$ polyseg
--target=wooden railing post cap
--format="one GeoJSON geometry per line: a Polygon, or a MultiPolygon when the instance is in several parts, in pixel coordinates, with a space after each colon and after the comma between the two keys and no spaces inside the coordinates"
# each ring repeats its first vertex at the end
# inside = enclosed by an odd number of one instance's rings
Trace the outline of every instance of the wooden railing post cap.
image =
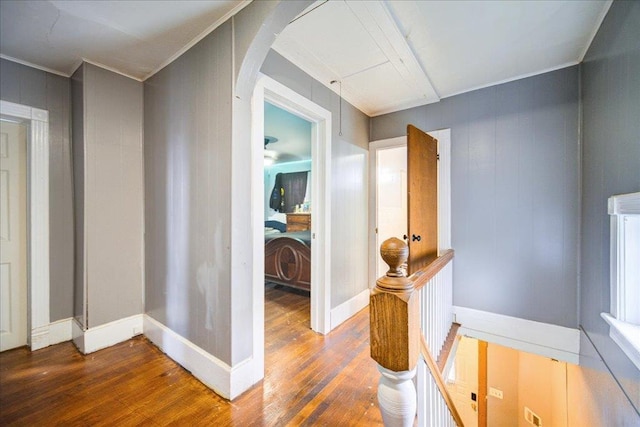
{"type": "Polygon", "coordinates": [[[379,278],[376,282],[378,288],[386,290],[407,290],[412,288],[412,281],[407,278],[400,266],[404,264],[408,257],[408,247],[406,243],[398,238],[393,237],[384,241],[380,248],[380,252],[381,256],[389,268],[385,276],[379,278]]]}
{"type": "Polygon", "coordinates": [[[406,243],[398,238],[392,237],[383,242],[380,248],[380,252],[381,256],[389,268],[386,275],[392,277],[404,277],[404,274],[399,267],[407,261],[408,257],[408,247],[406,243]]]}

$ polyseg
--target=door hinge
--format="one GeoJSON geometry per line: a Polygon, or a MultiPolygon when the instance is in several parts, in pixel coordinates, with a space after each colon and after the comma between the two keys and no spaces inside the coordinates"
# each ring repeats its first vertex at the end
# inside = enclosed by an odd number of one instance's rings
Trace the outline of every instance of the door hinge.
{"type": "Polygon", "coordinates": [[[437,153],[436,158],[438,160],[440,160],[440,156],[439,153],[437,153]]]}

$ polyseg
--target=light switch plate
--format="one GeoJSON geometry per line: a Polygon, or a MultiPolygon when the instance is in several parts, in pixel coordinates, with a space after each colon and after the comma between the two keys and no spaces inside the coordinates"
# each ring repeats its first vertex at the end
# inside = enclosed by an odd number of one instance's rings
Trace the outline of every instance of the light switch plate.
{"type": "Polygon", "coordinates": [[[489,389],[489,395],[500,399],[503,399],[503,393],[501,390],[491,387],[489,389]]]}

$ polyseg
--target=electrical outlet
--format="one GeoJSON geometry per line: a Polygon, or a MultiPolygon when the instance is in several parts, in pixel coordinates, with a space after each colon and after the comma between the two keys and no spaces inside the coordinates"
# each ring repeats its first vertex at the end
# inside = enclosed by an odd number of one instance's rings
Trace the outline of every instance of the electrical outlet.
{"type": "Polygon", "coordinates": [[[489,395],[500,399],[503,399],[503,393],[501,390],[491,387],[489,389],[489,395]]]}
{"type": "Polygon", "coordinates": [[[528,407],[524,407],[524,416],[526,421],[532,425],[537,427],[541,427],[542,426],[542,422],[540,417],[534,413],[528,407]]]}

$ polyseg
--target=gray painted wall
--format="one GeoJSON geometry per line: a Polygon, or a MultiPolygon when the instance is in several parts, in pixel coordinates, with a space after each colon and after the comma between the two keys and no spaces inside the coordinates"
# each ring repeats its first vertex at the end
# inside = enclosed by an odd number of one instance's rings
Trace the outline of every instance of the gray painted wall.
{"type": "Polygon", "coordinates": [[[85,264],[84,217],[85,171],[84,160],[85,156],[84,143],[84,97],[83,93],[84,83],[84,63],[71,76],[72,124],[72,151],[74,207],[75,222],[74,247],[75,254],[73,267],[74,271],[73,313],[74,317],[85,330],[86,328],[86,283],[85,264]]]}
{"type": "Polygon", "coordinates": [[[172,63],[144,83],[145,137],[144,153],[145,171],[146,270],[145,307],[147,314],[226,363],[231,364],[231,280],[230,259],[231,187],[230,183],[231,165],[232,35],[231,21],[221,26],[172,63]]]}
{"type": "Polygon", "coordinates": [[[73,315],[73,267],[74,247],[71,145],[70,140],[71,109],[70,98],[70,79],[52,74],[0,58],[0,99],[7,101],[27,105],[49,111],[49,124],[50,152],[49,157],[50,179],[50,289],[50,320],[54,321],[68,318],[73,315]]]}
{"type": "MultiPolygon", "coordinates": [[[[240,216],[231,218],[232,208],[242,200],[250,200],[249,194],[231,193],[244,189],[244,183],[229,182],[233,172],[231,137],[233,67],[232,25],[228,21],[174,62],[145,82],[145,171],[146,271],[145,302],[147,314],[228,364],[236,363],[248,356],[251,350],[251,336],[246,333],[252,319],[242,313],[252,310],[250,298],[232,302],[231,273],[234,257],[230,240],[232,227],[241,226],[246,231],[250,225],[240,216]],[[239,333],[232,343],[232,330],[239,333]]],[[[332,307],[367,288],[366,234],[368,118],[345,102],[343,109],[343,137],[338,136],[338,120],[334,119],[333,140],[332,237],[335,242],[342,242],[342,249],[333,252],[332,307]],[[344,235],[352,236],[345,245],[344,235]]],[[[337,115],[339,110],[338,97],[284,60],[272,54],[262,70],[337,115]]],[[[233,282],[250,292],[250,282],[246,282],[244,270],[234,270],[233,282]]],[[[234,25],[237,33],[245,20],[245,15],[234,25]]],[[[246,292],[237,287],[234,293],[247,296],[246,292]]],[[[248,153],[244,150],[241,156],[245,160],[248,153]]],[[[247,8],[245,14],[256,10],[247,8]]]]}
{"type": "Polygon", "coordinates": [[[83,123],[84,133],[84,238],[86,263],[87,325],[90,328],[143,312],[143,221],[144,203],[143,180],[143,87],[142,83],[104,69],[85,63],[83,93],[84,115],[83,123]]]}
{"type": "Polygon", "coordinates": [[[271,49],[261,69],[263,73],[276,80],[314,102],[332,113],[332,139],[331,154],[332,160],[331,213],[331,307],[333,308],[353,297],[368,287],[368,235],[368,166],[369,118],[344,100],[342,108],[342,136],[340,136],[340,101],[338,95],[296,67],[276,52],[271,49]]]}
{"type": "MultiPolygon", "coordinates": [[[[580,330],[580,354],[579,367],[568,363],[568,375],[567,379],[571,386],[567,389],[570,414],[568,426],[636,426],[640,425],[640,415],[637,404],[637,391],[634,397],[628,393],[632,384],[628,377],[622,377],[614,378],[610,373],[611,366],[603,360],[601,356],[583,330],[580,330]]],[[[616,346],[612,341],[611,345],[616,346]]]]}
{"type": "Polygon", "coordinates": [[[578,67],[576,66],[443,99],[438,103],[371,118],[371,141],[404,135],[407,123],[411,123],[426,131],[451,127],[452,157],[452,245],[456,252],[454,264],[454,304],[461,306],[574,328],[578,326],[578,303],[577,276],[579,209],[579,141],[578,133],[579,99],[578,67]]]}
{"type": "Polygon", "coordinates": [[[600,316],[601,312],[610,312],[609,249],[610,236],[607,209],[607,200],[611,195],[640,191],[640,2],[614,1],[581,65],[583,110],[582,125],[582,198],[580,323],[604,360],[635,405],[636,410],[640,410],[640,373],[608,336],[609,327],[600,316]]]}

